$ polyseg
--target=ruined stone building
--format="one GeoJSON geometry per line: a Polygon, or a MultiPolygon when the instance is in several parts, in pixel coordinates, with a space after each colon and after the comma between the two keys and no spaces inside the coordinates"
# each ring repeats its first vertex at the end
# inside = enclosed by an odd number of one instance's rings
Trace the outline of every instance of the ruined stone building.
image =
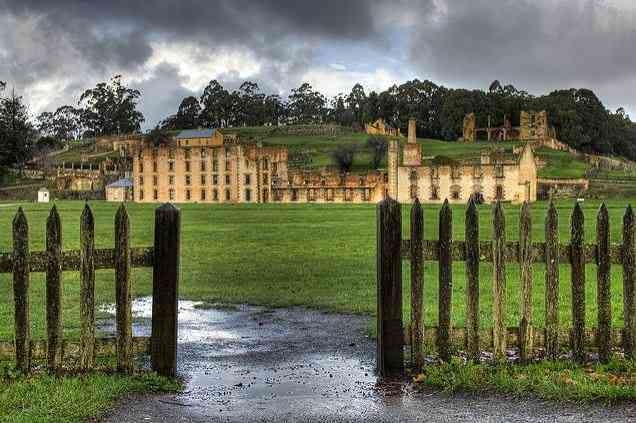
{"type": "Polygon", "coordinates": [[[484,139],[490,141],[497,141],[516,140],[550,142],[548,141],[554,137],[554,129],[549,126],[548,121],[547,112],[521,111],[520,114],[520,126],[512,126],[509,117],[505,116],[503,125],[492,127],[489,120],[487,127],[476,127],[476,114],[470,113],[465,116],[463,122],[463,135],[462,140],[465,142],[474,142],[479,139],[484,139]]]}
{"type": "Polygon", "coordinates": [[[183,131],[167,143],[156,146],[147,141],[141,142],[133,158],[134,202],[193,202],[216,203],[270,202],[273,182],[277,178],[287,179],[287,149],[275,147],[262,147],[255,145],[240,145],[235,137],[224,137],[221,131],[213,129],[183,131]]]}
{"type": "Polygon", "coordinates": [[[273,188],[274,201],[287,203],[292,202],[343,203],[372,203],[380,201],[384,197],[385,187],[385,177],[383,172],[373,171],[364,175],[346,174],[341,174],[335,171],[325,169],[307,171],[301,170],[289,171],[289,180],[279,179],[275,181],[273,188]]]}
{"type": "Polygon", "coordinates": [[[420,145],[415,142],[415,122],[412,118],[409,122],[408,142],[402,151],[402,162],[400,163],[399,143],[395,140],[390,141],[388,157],[388,195],[401,202],[410,203],[417,198],[424,203],[440,203],[447,199],[451,202],[466,203],[473,195],[481,197],[486,203],[499,200],[517,203],[525,201],[536,201],[537,193],[537,167],[532,149],[528,143],[520,154],[507,154],[499,152],[483,152],[479,158],[458,160],[436,158],[423,160],[420,145]]]}
{"type": "Polygon", "coordinates": [[[387,193],[402,202],[410,202],[416,198],[423,202],[441,202],[447,198],[453,202],[465,202],[474,194],[479,194],[486,201],[501,200],[515,202],[536,200],[536,166],[532,149],[528,146],[519,154],[487,153],[478,158],[458,161],[441,161],[435,158],[423,160],[420,146],[416,141],[416,120],[411,118],[408,125],[408,141],[402,151],[400,162],[399,140],[390,140],[388,155],[388,174],[380,171],[370,171],[365,174],[344,174],[328,168],[307,170],[299,169],[288,169],[288,150],[283,147],[264,147],[258,144],[241,144],[236,137],[224,136],[220,130],[210,129],[183,131],[166,143],[155,145],[146,140],[140,142],[133,156],[133,199],[138,202],[263,203],[270,202],[293,203],[374,203],[380,201],[387,193]]]}
{"type": "Polygon", "coordinates": [[[391,136],[401,136],[400,129],[396,128],[385,122],[385,120],[379,117],[376,121],[365,124],[365,130],[366,134],[370,135],[391,136]]]}

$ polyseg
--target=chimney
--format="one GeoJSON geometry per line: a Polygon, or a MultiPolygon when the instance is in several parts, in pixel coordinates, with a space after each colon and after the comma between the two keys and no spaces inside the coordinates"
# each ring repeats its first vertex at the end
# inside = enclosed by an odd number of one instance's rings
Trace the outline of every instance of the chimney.
{"type": "Polygon", "coordinates": [[[408,143],[411,144],[415,144],[416,142],[416,120],[414,117],[410,117],[408,121],[408,143]]]}

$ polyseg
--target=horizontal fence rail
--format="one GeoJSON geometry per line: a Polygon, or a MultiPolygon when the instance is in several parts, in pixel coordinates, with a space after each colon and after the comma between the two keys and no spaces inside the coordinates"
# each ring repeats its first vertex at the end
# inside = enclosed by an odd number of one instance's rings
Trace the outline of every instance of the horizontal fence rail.
{"type": "Polygon", "coordinates": [[[153,247],[134,248],[130,246],[130,223],[128,213],[123,203],[117,211],[114,224],[114,248],[95,249],[95,221],[92,210],[87,203],[82,213],[79,224],[80,250],[62,251],[62,226],[60,216],[55,206],[51,209],[46,225],[46,247],[44,251],[30,252],[29,247],[29,228],[26,215],[20,207],[13,221],[13,252],[0,254],[0,273],[12,273],[15,311],[15,342],[0,341],[0,359],[15,358],[16,368],[25,373],[31,372],[33,359],[45,358],[50,373],[60,373],[68,366],[68,357],[76,357],[78,371],[89,371],[95,368],[95,357],[103,355],[116,355],[118,373],[131,374],[134,370],[134,354],[150,353],[152,369],[163,375],[174,376],[176,369],[176,340],[178,281],[179,275],[180,211],[168,203],[155,210],[155,241],[153,247]],[[131,268],[153,268],[152,337],[132,337],[132,289],[131,268]],[[115,274],[115,307],[116,337],[97,337],[95,321],[95,270],[113,269],[115,274]],[[65,339],[63,333],[62,297],[64,280],[63,272],[75,271],[80,273],[80,339],[65,339]],[[32,340],[29,297],[30,273],[44,272],[46,280],[46,340],[32,340]]]}
{"type": "MultiPolygon", "coordinates": [[[[148,268],[153,267],[154,247],[144,247],[142,248],[131,248],[130,252],[131,258],[131,264],[133,268],[148,268]]],[[[115,263],[115,249],[95,249],[93,254],[94,266],[96,270],[114,269],[115,263]]],[[[81,250],[69,250],[61,252],[60,259],[61,271],[65,272],[70,271],[81,271],[81,250]]],[[[35,273],[46,272],[48,267],[49,255],[48,251],[37,251],[29,253],[29,269],[30,273],[35,273]]],[[[0,253],[0,273],[13,273],[13,253],[0,253]]]]}
{"type": "MultiPolygon", "coordinates": [[[[584,243],[584,216],[579,203],[575,205],[570,218],[570,243],[559,243],[557,210],[551,202],[544,222],[545,242],[532,242],[532,222],[529,203],[524,203],[520,209],[518,241],[506,241],[505,215],[501,203],[494,203],[491,216],[492,240],[479,241],[479,218],[477,206],[471,200],[465,211],[465,240],[452,240],[452,210],[446,200],[439,212],[438,240],[422,240],[424,220],[420,203],[417,199],[411,208],[410,239],[399,239],[400,257],[386,263],[393,256],[386,250],[395,247],[381,241],[391,234],[391,240],[401,235],[401,228],[396,227],[400,221],[392,214],[400,214],[400,203],[388,198],[378,204],[378,231],[378,259],[385,257],[383,266],[378,266],[378,326],[387,315],[396,315],[382,296],[386,292],[392,292],[386,286],[400,287],[399,272],[385,273],[404,260],[411,261],[411,321],[405,328],[402,321],[392,323],[391,328],[402,328],[402,343],[381,344],[378,340],[378,353],[394,357],[403,353],[403,346],[411,343],[411,361],[417,368],[422,365],[422,343],[436,346],[440,359],[448,361],[454,350],[463,349],[471,360],[479,360],[483,348],[491,348],[496,361],[507,360],[507,347],[518,346],[520,362],[524,362],[536,357],[537,348],[543,347],[546,359],[557,359],[562,346],[569,345],[574,361],[586,362],[589,347],[596,348],[600,362],[607,362],[612,356],[614,348],[621,348],[627,358],[636,357],[636,220],[631,206],[627,207],[623,218],[621,243],[610,243],[610,225],[608,212],[604,203],[599,209],[596,221],[596,243],[584,243]],[[463,327],[451,327],[453,270],[452,262],[465,262],[465,309],[466,321],[463,327]],[[492,265],[492,322],[489,328],[482,328],[479,315],[479,285],[485,282],[478,277],[481,262],[492,265]],[[506,327],[507,264],[516,264],[519,270],[519,324],[513,327],[506,327]],[[623,328],[612,328],[610,277],[611,265],[622,265],[623,283],[623,328]],[[586,288],[586,264],[595,264],[597,285],[595,326],[586,328],[585,292],[586,288]],[[424,314],[423,285],[437,284],[439,289],[438,326],[424,326],[422,320],[424,314]],[[559,323],[559,287],[562,283],[570,285],[572,326],[565,329],[559,323]],[[543,328],[536,327],[532,302],[534,285],[542,282],[545,287],[545,323],[543,328]],[[425,261],[438,262],[438,281],[431,280],[422,270],[425,261]],[[544,264],[545,280],[535,280],[532,270],[535,264],[544,264]],[[570,281],[559,280],[559,268],[562,264],[570,267],[570,281]]],[[[397,367],[378,361],[378,372],[383,375],[401,371],[397,367]]]]}

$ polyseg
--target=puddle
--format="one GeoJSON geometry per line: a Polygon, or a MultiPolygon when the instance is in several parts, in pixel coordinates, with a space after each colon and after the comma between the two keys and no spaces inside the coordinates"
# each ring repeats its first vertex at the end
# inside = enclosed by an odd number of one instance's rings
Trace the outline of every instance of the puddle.
{"type": "MultiPolygon", "coordinates": [[[[299,308],[270,310],[261,307],[241,306],[234,310],[197,308],[201,303],[189,301],[179,301],[178,354],[178,372],[185,380],[185,392],[174,395],[132,397],[126,400],[102,421],[117,423],[145,421],[232,422],[259,421],[301,421],[305,422],[346,421],[415,421],[454,422],[515,421],[531,422],[576,421],[620,422],[636,418],[634,407],[617,408],[561,406],[534,400],[515,400],[499,397],[485,398],[429,392],[416,392],[403,380],[378,380],[375,376],[375,342],[366,336],[370,317],[327,313],[299,308]]],[[[133,301],[134,335],[149,335],[151,320],[151,298],[142,298],[133,301]]],[[[114,333],[114,319],[107,319],[99,325],[101,331],[114,333]]],[[[112,306],[102,310],[115,314],[112,306]]]]}

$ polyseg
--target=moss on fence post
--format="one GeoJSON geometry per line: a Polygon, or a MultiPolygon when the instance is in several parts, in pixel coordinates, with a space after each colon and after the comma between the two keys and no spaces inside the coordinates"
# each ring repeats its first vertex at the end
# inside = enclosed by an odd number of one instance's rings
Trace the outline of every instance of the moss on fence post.
{"type": "Polygon", "coordinates": [[[558,358],[559,348],[559,246],[558,223],[558,214],[553,202],[550,203],[545,223],[545,258],[546,266],[545,281],[546,285],[545,294],[545,344],[546,354],[548,358],[554,360],[558,358]]]}
{"type": "Polygon", "coordinates": [[[467,290],[466,291],[466,346],[469,358],[478,363],[480,357],[479,330],[479,263],[480,259],[479,236],[479,220],[478,211],[474,201],[471,197],[466,211],[465,220],[465,252],[466,260],[465,265],[467,290]]]}

